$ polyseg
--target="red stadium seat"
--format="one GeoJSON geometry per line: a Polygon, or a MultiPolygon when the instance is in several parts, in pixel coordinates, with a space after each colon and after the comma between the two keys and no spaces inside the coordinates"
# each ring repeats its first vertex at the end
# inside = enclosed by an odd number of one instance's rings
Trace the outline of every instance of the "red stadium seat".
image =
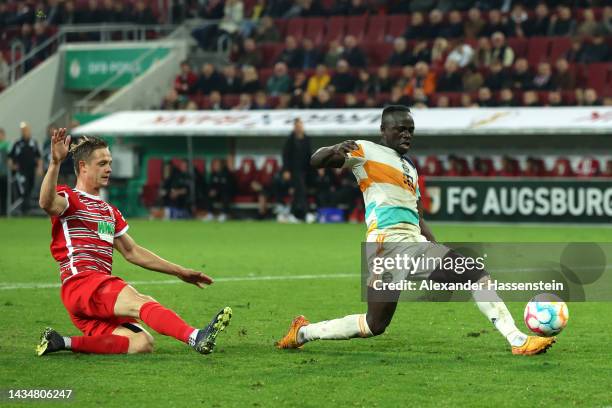
{"type": "Polygon", "coordinates": [[[527,59],[530,65],[530,66],[534,66],[541,62],[547,61],[549,54],[551,40],[546,37],[533,37],[528,40],[527,59]]]}
{"type": "Polygon", "coordinates": [[[252,182],[256,180],[258,173],[256,168],[254,159],[249,157],[242,158],[242,160],[238,169],[235,174],[238,193],[240,195],[246,195],[253,194],[252,182]]]}
{"type": "Polygon", "coordinates": [[[587,80],[586,84],[588,88],[593,88],[598,92],[599,96],[607,96],[612,95],[612,63],[594,63],[587,66],[587,80]]]}
{"type": "Polygon", "coordinates": [[[515,59],[517,58],[526,57],[527,53],[527,48],[528,44],[526,39],[522,38],[518,38],[514,37],[516,38],[510,38],[507,40],[507,44],[513,49],[515,55],[515,59]]]}
{"type": "Polygon", "coordinates": [[[583,157],[579,162],[577,168],[576,175],[579,177],[590,177],[599,176],[601,172],[601,169],[599,160],[593,157],[583,157]]]}
{"type": "Polygon", "coordinates": [[[346,21],[345,17],[341,16],[334,16],[327,19],[326,33],[325,34],[323,43],[326,45],[335,40],[340,41],[344,38],[345,32],[345,25],[346,21]]]}
{"type": "Polygon", "coordinates": [[[288,22],[293,20],[284,19],[280,18],[274,20],[274,24],[279,31],[281,35],[281,38],[285,38],[287,30],[288,22]]]}
{"type": "Polygon", "coordinates": [[[558,59],[564,56],[568,51],[571,47],[571,39],[568,37],[554,37],[550,39],[552,43],[550,48],[549,61],[553,64],[558,59]]]}
{"type": "Polygon", "coordinates": [[[288,23],[286,34],[286,36],[293,36],[300,43],[303,37],[306,25],[308,19],[302,18],[292,18],[288,23]]]}
{"type": "Polygon", "coordinates": [[[550,175],[554,177],[572,177],[576,175],[573,170],[570,162],[567,158],[563,157],[559,157],[555,162],[551,171],[550,175]]]}
{"type": "Polygon", "coordinates": [[[277,60],[284,48],[284,44],[280,43],[266,43],[268,44],[263,44],[259,46],[262,54],[262,60],[264,61],[264,65],[271,67],[277,60]]]}
{"type": "Polygon", "coordinates": [[[387,25],[387,21],[386,16],[382,15],[370,16],[368,23],[365,38],[368,41],[376,42],[380,42],[384,41],[387,25]]]}
{"type": "Polygon", "coordinates": [[[386,35],[394,38],[402,36],[406,29],[408,25],[408,15],[392,15],[387,17],[388,23],[386,35]]]}
{"type": "Polygon", "coordinates": [[[258,173],[257,179],[262,186],[266,187],[271,185],[274,175],[279,171],[279,167],[278,160],[273,157],[268,157],[265,161],[258,173]]]}
{"type": "Polygon", "coordinates": [[[424,175],[429,176],[439,176],[443,175],[445,171],[442,163],[437,156],[429,155],[425,160],[422,170],[424,175]]]}
{"type": "Polygon", "coordinates": [[[367,20],[367,15],[361,16],[352,16],[347,18],[346,23],[346,35],[352,35],[357,38],[358,41],[361,41],[363,39],[366,32],[367,20]]]}
{"type": "Polygon", "coordinates": [[[372,65],[376,66],[385,65],[393,51],[393,45],[390,43],[378,43],[368,42],[362,44],[362,48],[366,54],[368,60],[372,65]]]}
{"type": "Polygon", "coordinates": [[[323,39],[325,27],[325,18],[308,18],[306,26],[304,33],[304,38],[308,38],[312,40],[316,45],[320,44],[323,39]]]}
{"type": "Polygon", "coordinates": [[[160,158],[150,158],[147,162],[147,177],[146,184],[152,184],[157,185],[161,184],[163,177],[163,160],[160,158]]]}

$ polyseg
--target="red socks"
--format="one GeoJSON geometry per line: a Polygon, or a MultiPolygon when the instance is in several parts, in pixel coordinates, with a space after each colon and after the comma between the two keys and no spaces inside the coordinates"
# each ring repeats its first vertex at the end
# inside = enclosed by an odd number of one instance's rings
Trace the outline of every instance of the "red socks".
{"type": "Polygon", "coordinates": [[[183,342],[188,343],[189,336],[195,329],[182,320],[176,313],[171,310],[164,307],[156,302],[147,302],[141,307],[139,315],[141,320],[155,331],[161,334],[173,337],[183,342]]]}
{"type": "Polygon", "coordinates": [[[129,345],[129,338],[124,336],[109,334],[107,335],[71,337],[71,344],[70,349],[75,352],[99,354],[120,354],[127,353],[129,345]]]}

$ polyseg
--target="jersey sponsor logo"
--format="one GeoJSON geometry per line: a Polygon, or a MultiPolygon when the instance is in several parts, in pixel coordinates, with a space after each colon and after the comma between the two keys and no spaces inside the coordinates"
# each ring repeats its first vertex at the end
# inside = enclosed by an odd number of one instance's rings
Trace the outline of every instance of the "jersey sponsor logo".
{"type": "Polygon", "coordinates": [[[115,231],[115,227],[114,223],[107,222],[105,221],[100,221],[97,223],[98,227],[98,236],[103,240],[110,243],[114,243],[113,242],[115,231]]]}

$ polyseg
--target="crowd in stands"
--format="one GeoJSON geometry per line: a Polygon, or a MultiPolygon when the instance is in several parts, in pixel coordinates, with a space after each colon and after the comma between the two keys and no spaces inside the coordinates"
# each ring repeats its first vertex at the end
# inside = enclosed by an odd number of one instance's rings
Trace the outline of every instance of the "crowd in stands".
{"type": "MultiPolygon", "coordinates": [[[[257,216],[261,219],[275,217],[280,221],[292,222],[308,219],[320,209],[335,208],[343,209],[345,220],[361,222],[364,216],[361,195],[353,174],[348,169],[326,170],[311,170],[307,173],[306,186],[307,208],[296,211],[296,190],[290,172],[277,157],[267,157],[257,166],[254,157],[244,157],[236,162],[229,158],[212,159],[208,170],[204,159],[194,159],[195,191],[195,204],[190,197],[191,178],[186,160],[177,158],[164,162],[160,159],[151,159],[148,164],[148,180],[143,192],[143,201],[146,206],[154,208],[153,213],[160,217],[178,218],[194,216],[201,213],[205,220],[217,219],[223,221],[235,215],[233,208],[244,206],[257,208],[257,216]]],[[[612,178],[612,158],[603,159],[588,156],[572,159],[562,156],[545,158],[533,156],[520,158],[509,156],[478,156],[468,157],[456,155],[432,156],[412,158],[423,180],[433,177],[517,177],[528,178],[539,177],[612,178]]]]}
{"type": "Polygon", "coordinates": [[[222,21],[216,31],[207,26],[207,38],[199,38],[198,29],[193,34],[204,48],[216,46],[215,36],[226,35],[233,39],[229,65],[216,67],[208,63],[200,67],[191,67],[187,61],[182,64],[182,71],[162,103],[162,109],[190,109],[351,108],[374,107],[394,103],[423,107],[612,105],[612,6],[597,1],[497,2],[427,0],[375,2],[357,0],[320,3],[316,0],[296,1],[258,1],[250,5],[251,15],[247,17],[248,2],[228,0],[218,16],[222,21]],[[233,30],[224,30],[224,19],[232,20],[233,30]]]}

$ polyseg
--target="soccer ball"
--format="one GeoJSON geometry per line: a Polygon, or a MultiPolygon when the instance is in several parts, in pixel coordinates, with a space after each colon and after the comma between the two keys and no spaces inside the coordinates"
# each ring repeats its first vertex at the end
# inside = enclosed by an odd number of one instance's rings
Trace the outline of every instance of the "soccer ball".
{"type": "Polygon", "coordinates": [[[560,299],[553,295],[539,295],[535,297],[526,305],[524,313],[524,320],[528,328],[533,332],[542,337],[551,337],[557,335],[566,327],[569,316],[567,305],[560,299]]]}

